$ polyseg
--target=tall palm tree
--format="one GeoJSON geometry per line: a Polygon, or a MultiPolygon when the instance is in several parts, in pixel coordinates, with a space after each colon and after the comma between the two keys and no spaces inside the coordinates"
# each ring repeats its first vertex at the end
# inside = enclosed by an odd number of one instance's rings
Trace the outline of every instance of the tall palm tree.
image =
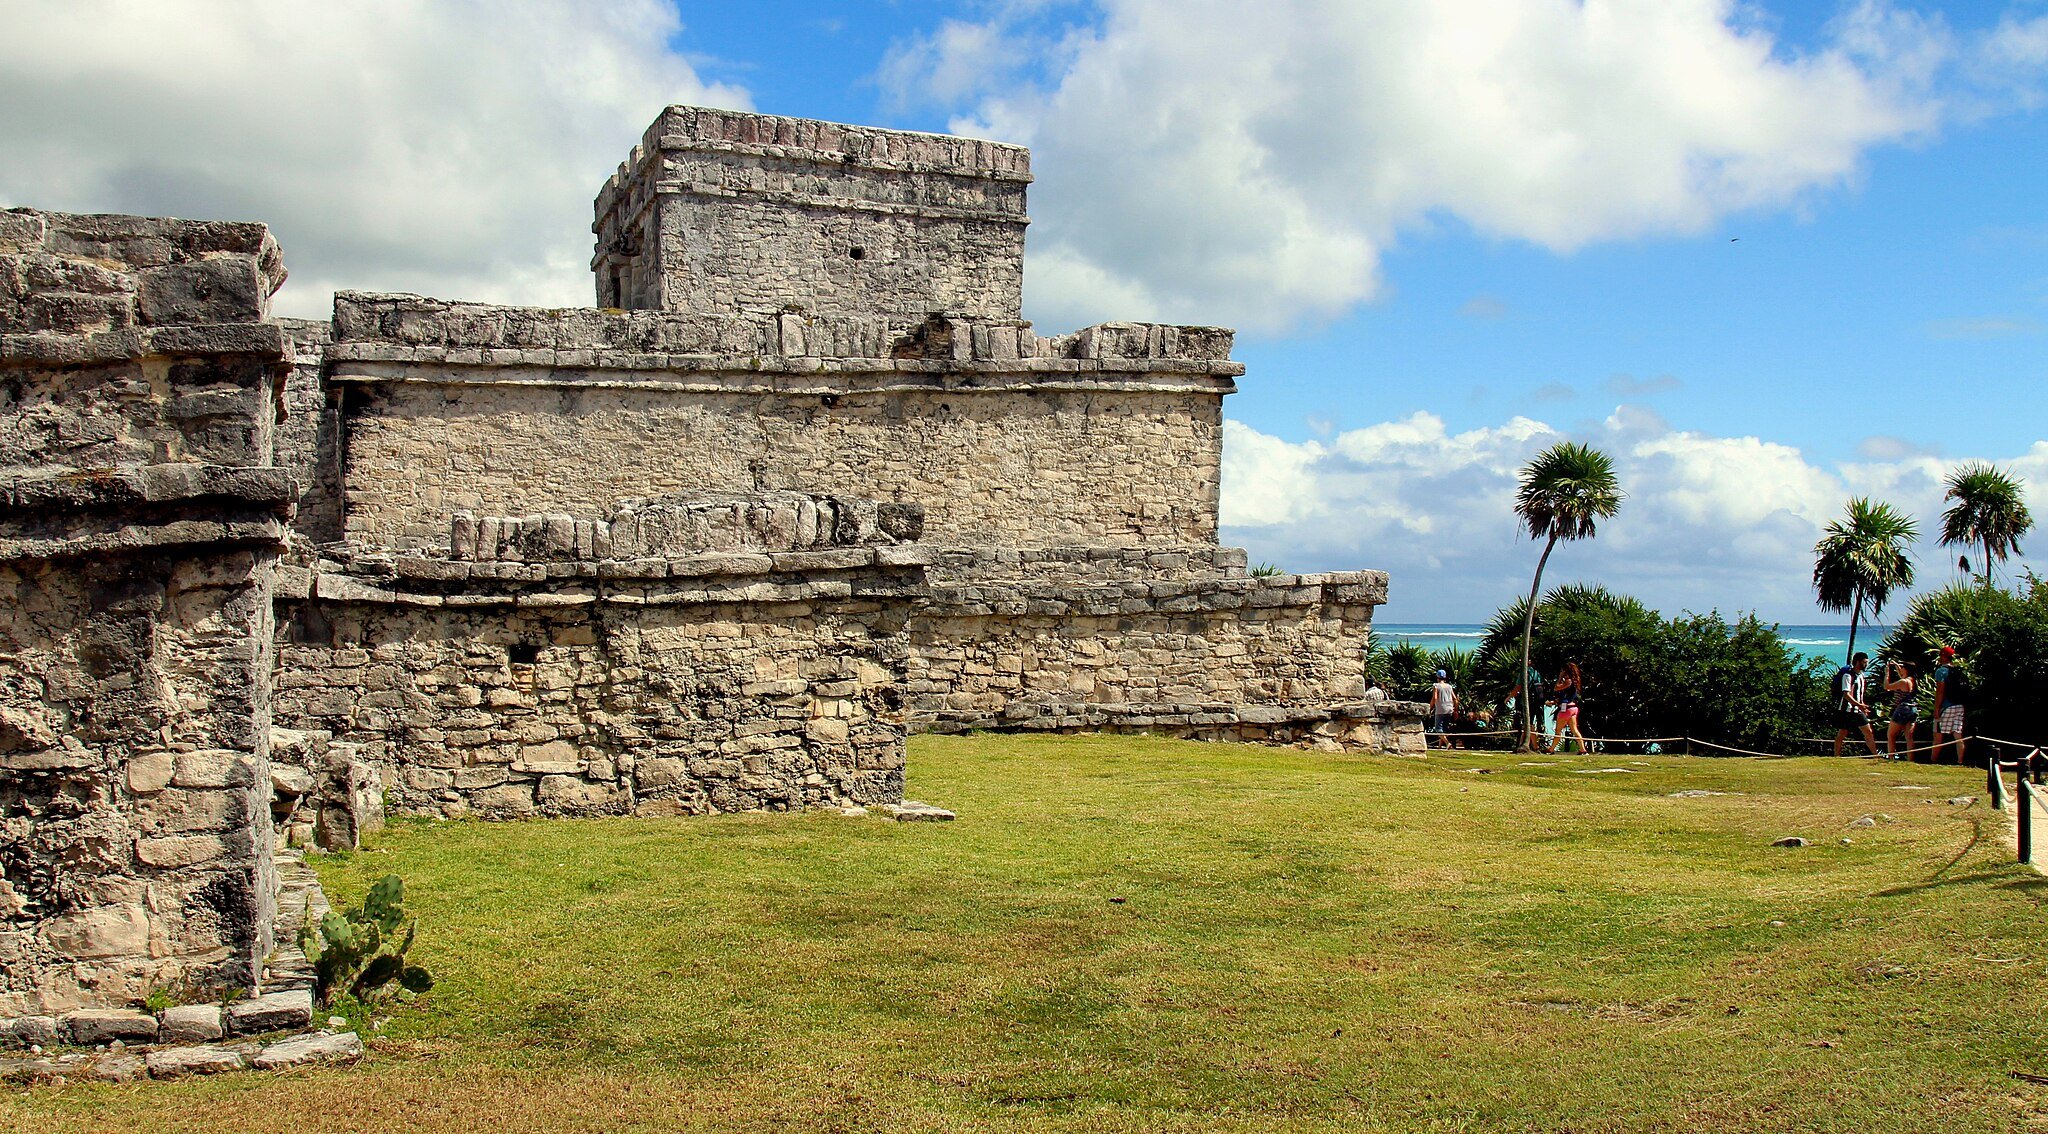
{"type": "Polygon", "coordinates": [[[2024,500],[2020,481],[1991,464],[1973,461],[1954,470],[1947,480],[1944,500],[1956,501],[1944,513],[1940,542],[1945,546],[1982,547],[1985,586],[1991,586],[1993,564],[2021,551],[2016,541],[2031,529],[2032,519],[2024,500]]]}
{"type": "Polygon", "coordinates": [[[1815,548],[1814,584],[1821,608],[1831,612],[1853,612],[1845,665],[1854,655],[1857,630],[1866,601],[1876,618],[1894,589],[1912,586],[1914,572],[1906,549],[1919,535],[1914,519],[1888,504],[1860,497],[1848,501],[1844,518],[1830,521],[1815,548]]]}
{"type": "MultiPolygon", "coordinates": [[[[1525,684],[1530,662],[1530,642],[1541,577],[1557,541],[1594,537],[1597,520],[1613,517],[1623,499],[1611,458],[1596,449],[1573,442],[1562,442],[1540,453],[1521,471],[1514,511],[1532,539],[1547,539],[1524,610],[1520,669],[1515,684],[1525,684]]],[[[1537,700],[1533,692],[1525,688],[1517,706],[1524,723],[1518,734],[1518,750],[1527,750],[1529,707],[1537,700]]]]}

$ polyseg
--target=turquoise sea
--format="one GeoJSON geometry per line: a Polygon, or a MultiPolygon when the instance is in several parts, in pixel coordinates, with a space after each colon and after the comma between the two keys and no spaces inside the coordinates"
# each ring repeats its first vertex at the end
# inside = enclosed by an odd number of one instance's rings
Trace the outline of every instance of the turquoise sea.
{"type": "MultiPolygon", "coordinates": [[[[1475,650],[1485,635],[1485,625],[1438,623],[1406,624],[1375,621],[1373,628],[1376,635],[1389,645],[1404,639],[1431,651],[1447,647],[1475,650]]],[[[1777,631],[1788,646],[1805,654],[1839,664],[1843,660],[1848,641],[1848,625],[1802,625],[1780,624],[1777,631]]],[[[1857,631],[1858,649],[1873,652],[1889,631],[1888,626],[1864,624],[1857,631]]]]}

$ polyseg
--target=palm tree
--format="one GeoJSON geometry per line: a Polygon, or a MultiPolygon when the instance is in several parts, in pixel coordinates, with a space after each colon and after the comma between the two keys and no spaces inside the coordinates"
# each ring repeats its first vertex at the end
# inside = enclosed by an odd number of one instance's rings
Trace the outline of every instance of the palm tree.
{"type": "Polygon", "coordinates": [[[1813,579],[1821,608],[1831,612],[1853,612],[1845,665],[1854,657],[1856,632],[1867,600],[1875,618],[1894,589],[1912,586],[1913,566],[1905,548],[1919,536],[1915,520],[1886,503],[1859,497],[1848,501],[1844,518],[1830,521],[1814,550],[1816,558],[1813,579]]]}
{"type": "MultiPolygon", "coordinates": [[[[1517,685],[1525,681],[1530,663],[1530,646],[1537,596],[1546,562],[1558,541],[1594,537],[1597,520],[1614,516],[1624,496],[1618,485],[1611,458],[1596,449],[1573,442],[1562,442],[1540,453],[1521,472],[1514,511],[1532,539],[1547,539],[1524,609],[1520,671],[1516,675],[1517,685]]],[[[1528,706],[1536,700],[1527,689],[1517,706],[1525,724],[1519,731],[1518,750],[1527,750],[1528,706]]]]}
{"type": "Polygon", "coordinates": [[[1945,546],[1984,547],[1985,586],[1991,586],[1993,564],[2021,551],[2016,541],[2030,530],[2033,522],[2023,498],[2022,485],[2017,479],[1988,463],[1972,462],[1954,470],[1946,482],[1947,490],[1943,499],[1956,501],[1944,514],[1940,542],[1945,546]]]}

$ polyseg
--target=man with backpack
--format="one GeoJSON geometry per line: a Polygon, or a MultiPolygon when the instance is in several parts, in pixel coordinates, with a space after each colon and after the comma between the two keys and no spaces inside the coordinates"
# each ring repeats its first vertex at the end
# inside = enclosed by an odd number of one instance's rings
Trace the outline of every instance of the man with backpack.
{"type": "Polygon", "coordinates": [[[1833,689],[1833,704],[1838,730],[1834,742],[1834,756],[1841,757],[1844,740],[1852,730],[1860,730],[1870,755],[1875,756],[1877,749],[1865,699],[1865,685],[1868,655],[1860,652],[1854,655],[1850,665],[1842,667],[1835,677],[1833,689]]]}
{"type": "Polygon", "coordinates": [[[1944,646],[1939,652],[1939,663],[1934,673],[1936,685],[1934,708],[1934,726],[1935,742],[1930,758],[1936,765],[1943,762],[1944,749],[1949,742],[1954,743],[1957,764],[1966,764],[1963,733],[1970,692],[1967,674],[1956,660],[1954,647],[1944,646]]]}

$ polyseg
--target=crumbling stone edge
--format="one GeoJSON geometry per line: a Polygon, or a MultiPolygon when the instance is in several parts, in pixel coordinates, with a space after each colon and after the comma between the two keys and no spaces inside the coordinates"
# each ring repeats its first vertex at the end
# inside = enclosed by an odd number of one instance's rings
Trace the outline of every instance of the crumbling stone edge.
{"type": "Polygon", "coordinates": [[[316,877],[296,851],[278,855],[279,894],[278,946],[266,964],[259,995],[220,1003],[176,1005],[157,1013],[119,1009],[81,1009],[54,1016],[27,1016],[1,1020],[0,1082],[21,1085],[60,1085],[72,1081],[126,1082],[141,1079],[170,1079],[240,1070],[280,1070],[299,1066],[352,1064],[366,1053],[360,1035],[338,1027],[338,1016],[316,1029],[312,968],[297,945],[298,928],[308,917],[319,919],[330,909],[316,877]]]}

